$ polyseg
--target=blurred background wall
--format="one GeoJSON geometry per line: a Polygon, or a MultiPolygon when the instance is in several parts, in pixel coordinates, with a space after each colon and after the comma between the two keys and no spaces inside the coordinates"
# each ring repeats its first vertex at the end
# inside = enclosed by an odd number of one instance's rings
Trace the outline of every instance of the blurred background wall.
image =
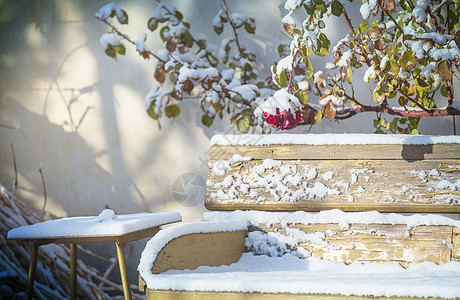
{"type": "MultiPolygon", "coordinates": [[[[228,121],[215,121],[213,128],[201,126],[201,114],[196,100],[186,100],[181,103],[181,115],[175,119],[163,119],[161,131],[156,122],[145,113],[144,97],[154,83],[152,61],[144,61],[127,42],[127,56],[119,56],[118,62],[106,56],[98,38],[109,29],[93,17],[96,11],[110,1],[93,0],[0,0],[0,182],[7,188],[11,188],[14,177],[12,144],[17,164],[18,188],[15,194],[40,214],[45,200],[39,170],[43,171],[47,191],[46,218],[88,215],[96,215],[107,206],[118,214],[142,212],[179,211],[185,221],[198,221],[205,209],[202,203],[182,203],[175,200],[171,190],[174,183],[184,173],[194,173],[206,179],[209,141],[214,134],[237,132],[228,121]]],[[[284,1],[264,0],[236,1],[228,0],[230,11],[253,14],[256,18],[257,27],[255,36],[243,39],[249,49],[253,49],[261,63],[261,79],[269,75],[269,67],[279,59],[276,50],[278,42],[290,42],[282,33],[281,19],[285,14],[284,1]]],[[[176,5],[192,25],[192,33],[205,33],[212,42],[218,43],[220,39],[213,33],[211,20],[220,9],[220,1],[216,0],[166,1],[176,5]]],[[[146,24],[157,4],[156,0],[116,1],[117,5],[128,12],[130,23],[119,27],[135,40],[148,30],[146,24]]],[[[330,133],[335,132],[373,132],[372,119],[376,116],[369,113],[339,123],[325,120],[313,128],[298,128],[296,132],[330,133]]],[[[427,134],[453,134],[452,117],[421,121],[420,132],[427,134]]],[[[331,18],[327,28],[329,33],[345,33],[346,27],[340,18],[331,18]]],[[[143,243],[132,245],[131,277],[136,282],[135,268],[143,243]]],[[[153,51],[161,47],[159,34],[148,34],[147,44],[153,51]]],[[[358,1],[349,10],[352,21],[360,22],[358,1]]],[[[228,27],[222,36],[231,36],[228,27]]],[[[299,21],[303,14],[297,14],[299,21]]]]}

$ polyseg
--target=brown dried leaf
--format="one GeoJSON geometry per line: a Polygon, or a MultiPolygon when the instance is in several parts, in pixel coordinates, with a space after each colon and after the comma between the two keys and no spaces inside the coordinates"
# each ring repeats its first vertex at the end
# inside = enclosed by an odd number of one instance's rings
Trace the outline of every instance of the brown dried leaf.
{"type": "Polygon", "coordinates": [[[374,26],[374,27],[369,28],[367,32],[367,33],[371,38],[376,39],[382,34],[382,30],[378,27],[374,26]]]}
{"type": "Polygon", "coordinates": [[[166,48],[169,52],[173,52],[176,48],[177,45],[171,40],[173,39],[169,39],[166,44],[166,48]]]}
{"type": "Polygon", "coordinates": [[[164,64],[158,64],[155,71],[154,76],[154,77],[158,82],[163,83],[165,82],[165,76],[166,70],[165,72],[164,64]]]}
{"type": "Polygon", "coordinates": [[[339,71],[343,80],[345,80],[346,79],[348,75],[348,71],[346,67],[345,66],[341,66],[343,67],[340,67],[339,71]]]}
{"type": "Polygon", "coordinates": [[[312,125],[316,123],[317,112],[308,108],[309,107],[305,107],[302,114],[302,118],[304,122],[308,125],[312,125]]]}
{"type": "Polygon", "coordinates": [[[178,50],[180,54],[184,54],[188,52],[189,50],[190,49],[186,46],[183,45],[179,47],[178,46],[178,50]]]}
{"type": "Polygon", "coordinates": [[[189,93],[193,90],[194,86],[193,82],[192,81],[188,79],[189,80],[186,80],[183,84],[183,90],[188,93],[189,93]]]}
{"type": "Polygon", "coordinates": [[[381,8],[389,12],[394,12],[395,10],[395,0],[378,0],[378,3],[381,8]]]}
{"type": "Polygon", "coordinates": [[[385,43],[383,38],[382,37],[378,39],[374,44],[375,49],[380,50],[384,50],[385,48],[385,43]]]}
{"type": "Polygon", "coordinates": [[[294,32],[295,26],[294,24],[284,23],[283,24],[284,29],[289,35],[293,36],[294,32]]]}
{"type": "Polygon", "coordinates": [[[144,51],[140,52],[139,50],[139,55],[143,57],[143,58],[147,60],[148,59],[150,58],[150,53],[148,51],[144,51]]]}
{"type": "Polygon", "coordinates": [[[438,72],[442,79],[446,80],[447,81],[451,81],[452,79],[452,67],[450,63],[448,61],[444,60],[438,64],[438,72]]]}
{"type": "Polygon", "coordinates": [[[336,109],[335,105],[331,102],[327,102],[329,103],[323,108],[323,113],[324,117],[325,117],[330,120],[334,119],[336,115],[336,109]]]}

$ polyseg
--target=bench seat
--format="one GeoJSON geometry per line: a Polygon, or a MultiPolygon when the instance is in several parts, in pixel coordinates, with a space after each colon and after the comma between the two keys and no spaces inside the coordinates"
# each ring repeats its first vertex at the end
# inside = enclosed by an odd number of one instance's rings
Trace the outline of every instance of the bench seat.
{"type": "MultiPolygon", "coordinates": [[[[404,297],[408,296],[417,297],[423,297],[456,298],[460,297],[460,262],[452,262],[439,266],[432,263],[419,263],[410,265],[408,269],[404,269],[398,264],[367,264],[355,263],[348,265],[315,258],[301,259],[289,254],[279,257],[271,257],[249,253],[244,253],[239,261],[228,266],[212,267],[203,266],[194,270],[170,271],[152,276],[149,281],[152,296],[147,292],[147,299],[153,299],[156,291],[151,289],[184,291],[191,292],[196,291],[207,292],[248,293],[291,294],[298,294],[300,300],[307,294],[327,294],[338,295],[404,297]],[[437,276],[433,278],[432,273],[436,272],[437,276]]],[[[157,294],[158,299],[163,299],[167,292],[157,294]]],[[[246,298],[251,299],[250,295],[246,298]]]]}
{"type": "Polygon", "coordinates": [[[241,300],[306,299],[355,299],[460,298],[460,137],[452,136],[314,135],[278,135],[262,135],[216,136],[211,141],[210,158],[206,186],[205,205],[208,210],[203,216],[203,222],[180,224],[160,231],[146,246],[139,265],[140,290],[146,292],[147,300],[158,299],[237,299],[241,300]]]}
{"type": "Polygon", "coordinates": [[[257,211],[207,212],[204,216],[206,222],[181,224],[164,230],[151,240],[143,252],[139,269],[142,279],[141,287],[146,288],[147,299],[213,299],[219,291],[219,299],[270,299],[274,298],[305,299],[309,297],[398,297],[422,297],[452,299],[460,297],[460,263],[453,249],[460,249],[460,243],[453,238],[455,232],[460,232],[460,221],[437,215],[418,215],[406,216],[373,212],[348,213],[336,210],[317,213],[297,212],[263,212],[257,211]],[[356,255],[362,252],[359,245],[342,250],[334,244],[334,239],[348,237],[348,245],[362,238],[363,232],[357,232],[356,228],[365,225],[372,229],[373,243],[381,243],[381,250],[371,249],[381,259],[356,255]],[[423,254],[416,244],[423,243],[424,248],[430,241],[427,228],[440,226],[451,233],[442,240],[435,240],[436,247],[424,249],[432,257],[423,254]],[[413,232],[421,227],[425,228],[422,235],[406,234],[400,241],[394,233],[390,238],[380,229],[378,225],[399,226],[413,232]],[[303,226],[322,224],[342,225],[341,232],[314,233],[309,236],[300,233],[303,226]],[[432,262],[412,262],[410,256],[413,251],[426,260],[437,261],[447,251],[445,262],[439,265],[432,262]],[[330,256],[326,260],[328,250],[330,254],[346,251],[349,258],[355,252],[356,261],[347,264],[340,260],[344,255],[330,256]],[[396,241],[397,246],[404,250],[403,257],[397,258],[397,250],[388,246],[388,239],[396,241]],[[294,228],[295,234],[272,230],[279,226],[294,228]],[[321,247],[313,250],[305,245],[307,239],[310,245],[321,247]],[[199,234],[203,235],[203,239],[189,237],[199,234]],[[283,243],[291,244],[289,248],[282,249],[283,243]],[[229,234],[222,238],[216,236],[220,234],[229,234]],[[395,251],[393,258],[387,251],[395,251]],[[203,254],[203,248],[210,252],[203,254]],[[260,228],[265,228],[261,234],[260,228]]]}

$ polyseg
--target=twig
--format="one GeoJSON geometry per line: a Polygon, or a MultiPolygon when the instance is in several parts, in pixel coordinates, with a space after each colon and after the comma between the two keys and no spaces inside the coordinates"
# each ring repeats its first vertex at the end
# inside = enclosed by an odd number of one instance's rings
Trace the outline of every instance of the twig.
{"type": "Polygon", "coordinates": [[[408,110],[394,109],[380,105],[376,106],[359,106],[337,109],[336,113],[342,119],[348,118],[358,113],[367,112],[377,112],[406,117],[419,117],[442,116],[451,116],[460,115],[460,110],[454,109],[453,108],[439,109],[431,111],[418,110],[408,110]]]}
{"type": "Polygon", "coordinates": [[[442,7],[447,1],[448,0],[444,0],[430,13],[434,13],[442,7]]]}
{"type": "Polygon", "coordinates": [[[13,143],[12,142],[11,147],[13,163],[14,176],[12,190],[13,195],[17,187],[18,182],[17,177],[17,167],[15,155],[13,143]]]}
{"type": "Polygon", "coordinates": [[[42,165],[39,169],[39,171],[41,178],[44,195],[44,200],[41,213],[40,220],[41,221],[43,221],[43,217],[45,212],[45,208],[47,203],[47,194],[45,181],[43,173],[43,167],[42,165]]]}
{"type": "Polygon", "coordinates": [[[348,16],[346,12],[345,7],[343,7],[343,9],[342,16],[346,23],[350,31],[353,36],[355,35],[354,29],[351,23],[351,21],[348,16]]]}
{"type": "MultiPolygon", "coordinates": [[[[206,52],[206,54],[205,56],[208,61],[209,62],[211,66],[216,67],[217,64],[214,64],[211,60],[208,55],[210,54],[206,51],[206,50],[193,36],[188,29],[190,36],[195,44],[197,44],[200,49],[206,52]]],[[[166,10],[169,14],[174,15],[166,6],[161,7],[166,10]]],[[[181,20],[179,20],[181,24],[183,24],[185,23],[181,20]]],[[[157,2],[161,2],[163,1],[157,0],[157,2]]]]}
{"type": "Polygon", "coordinates": [[[290,72],[290,76],[288,88],[288,92],[291,92],[292,90],[292,80],[294,76],[294,69],[296,57],[298,55],[299,51],[300,50],[297,50],[294,55],[292,64],[290,72]]]}
{"type": "MultiPolygon", "coordinates": [[[[115,33],[122,37],[130,43],[136,46],[136,43],[133,41],[126,35],[121,32],[113,25],[103,18],[95,17],[95,18],[109,26],[115,33]]],[[[151,55],[163,63],[165,63],[167,62],[163,60],[152,52],[153,51],[148,51],[150,55],[151,55]]],[[[175,60],[177,60],[176,58],[175,60]]]]}

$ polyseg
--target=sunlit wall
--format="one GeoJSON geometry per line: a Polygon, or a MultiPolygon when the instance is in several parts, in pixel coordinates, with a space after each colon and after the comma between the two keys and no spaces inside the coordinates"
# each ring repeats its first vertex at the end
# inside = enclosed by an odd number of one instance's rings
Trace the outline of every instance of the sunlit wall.
{"type": "MultiPolygon", "coordinates": [[[[185,100],[181,104],[182,114],[174,120],[162,120],[160,130],[156,121],[149,118],[145,111],[144,96],[154,84],[152,61],[144,61],[131,47],[127,47],[127,55],[114,60],[106,56],[98,40],[109,29],[94,18],[95,12],[109,1],[72,0],[12,1],[2,0],[0,4],[0,182],[11,189],[15,173],[13,166],[13,146],[17,165],[18,188],[15,194],[40,214],[44,205],[43,189],[39,169],[43,171],[47,191],[46,216],[59,217],[97,214],[106,207],[114,209],[118,214],[139,212],[180,211],[186,221],[199,220],[204,209],[202,203],[191,206],[175,201],[172,192],[173,183],[184,173],[194,173],[206,179],[209,138],[216,133],[235,132],[228,121],[218,122],[210,129],[201,125],[201,116],[197,101],[185,100]]],[[[235,12],[245,12],[256,16],[257,28],[255,36],[244,41],[261,58],[262,78],[268,76],[269,67],[277,60],[276,47],[279,42],[289,42],[282,32],[280,20],[285,13],[283,1],[265,0],[229,1],[230,9],[235,12]]],[[[219,41],[212,29],[211,20],[220,8],[220,1],[216,0],[173,1],[192,24],[192,33],[204,32],[215,44],[219,41]]],[[[118,5],[129,13],[130,26],[119,26],[135,40],[147,31],[146,24],[157,4],[155,0],[117,1],[118,5]]],[[[308,132],[373,132],[372,119],[375,115],[364,115],[340,123],[325,121],[308,132]]],[[[422,121],[422,132],[452,134],[452,118],[422,121]]],[[[329,33],[345,32],[346,27],[335,17],[328,26],[329,33]]],[[[159,38],[156,33],[147,38],[147,45],[154,50],[160,47],[159,38]]],[[[360,18],[356,8],[350,10],[351,19],[358,22],[360,18]]],[[[296,132],[307,132],[310,128],[301,128],[296,132]]],[[[223,35],[231,35],[227,28],[223,35]]]]}

